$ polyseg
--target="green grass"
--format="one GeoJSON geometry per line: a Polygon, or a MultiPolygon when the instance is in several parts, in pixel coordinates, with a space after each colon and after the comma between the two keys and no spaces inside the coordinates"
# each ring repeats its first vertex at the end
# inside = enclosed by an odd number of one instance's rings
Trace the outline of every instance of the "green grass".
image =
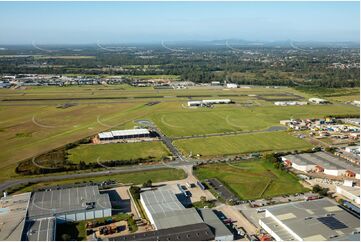
{"type": "Polygon", "coordinates": [[[232,105],[219,105],[212,109],[207,108],[189,109],[185,109],[175,112],[159,112],[151,116],[157,125],[167,136],[181,136],[228,132],[233,131],[244,131],[263,130],[273,126],[280,125],[278,121],[293,118],[320,118],[331,115],[348,114],[359,114],[358,108],[347,105],[316,105],[280,107],[274,106],[248,107],[249,108],[232,105]]]}
{"type": "Polygon", "coordinates": [[[272,164],[264,160],[255,160],[251,161],[245,161],[228,164],[213,164],[203,165],[197,168],[194,173],[201,180],[212,178],[216,178],[220,181],[243,200],[250,200],[262,198],[267,198],[281,195],[298,193],[307,191],[298,181],[298,179],[292,174],[274,168],[272,164]]]}
{"type": "Polygon", "coordinates": [[[69,154],[68,159],[73,162],[77,163],[83,161],[87,163],[92,162],[102,161],[119,160],[132,160],[141,158],[143,159],[148,158],[154,160],[160,160],[170,154],[165,146],[159,140],[154,142],[125,143],[113,144],[93,144],[81,145],[75,148],[67,151],[69,154]]]}
{"type": "Polygon", "coordinates": [[[45,182],[34,184],[23,188],[16,191],[16,193],[20,193],[32,191],[35,188],[40,188],[46,186],[54,186],[58,185],[79,183],[90,182],[90,181],[95,182],[100,182],[108,180],[114,180],[119,183],[129,184],[130,183],[137,185],[142,184],[150,179],[154,183],[175,180],[179,180],[183,179],[187,176],[184,171],[179,169],[166,168],[162,169],[158,169],[146,171],[132,172],[121,174],[110,175],[102,176],[97,176],[89,178],[74,179],[62,180],[64,181],[45,182]]]}
{"type": "MultiPolygon", "coordinates": [[[[294,107],[276,107],[271,103],[247,96],[248,94],[267,95],[271,94],[292,93],[307,95],[291,88],[271,89],[260,87],[245,89],[241,88],[230,90],[199,88],[195,89],[165,90],[153,90],[153,88],[138,88],[125,85],[97,85],[93,86],[45,87],[29,87],[24,90],[18,89],[0,89],[0,99],[20,99],[69,98],[101,98],[95,100],[78,100],[76,106],[62,109],[55,106],[71,101],[16,101],[17,106],[5,104],[14,104],[14,102],[2,101],[4,105],[0,107],[0,150],[0,182],[12,178],[20,178],[14,173],[17,162],[33,157],[105,130],[112,126],[117,129],[128,128],[133,128],[136,123],[132,122],[137,119],[152,119],[165,134],[172,137],[226,132],[231,131],[264,130],[271,126],[279,125],[280,119],[322,117],[330,115],[349,114],[359,114],[359,109],[350,105],[333,104],[329,105],[313,105],[294,107]],[[212,95],[206,99],[217,98],[226,98],[218,96],[227,94],[238,95],[233,98],[237,103],[250,101],[263,105],[259,107],[243,107],[239,105],[219,105],[212,109],[207,108],[191,109],[183,108],[181,104],[186,104],[188,95],[212,95]],[[153,106],[144,105],[154,99],[150,98],[119,99],[101,99],[108,97],[146,97],[148,96],[164,96],[165,98],[155,99],[163,102],[153,106]],[[33,115],[37,123],[46,127],[37,126],[33,121],[33,115]],[[37,104],[32,107],[28,104],[37,104]]],[[[354,93],[360,89],[355,89],[354,93]]]]}
{"type": "Polygon", "coordinates": [[[203,156],[208,156],[231,155],[235,154],[256,152],[271,151],[296,150],[301,149],[312,148],[311,144],[302,139],[292,136],[286,132],[269,132],[267,133],[260,133],[246,134],[231,136],[214,137],[179,140],[174,141],[174,144],[185,154],[192,152],[193,155],[199,154],[203,156]]]}

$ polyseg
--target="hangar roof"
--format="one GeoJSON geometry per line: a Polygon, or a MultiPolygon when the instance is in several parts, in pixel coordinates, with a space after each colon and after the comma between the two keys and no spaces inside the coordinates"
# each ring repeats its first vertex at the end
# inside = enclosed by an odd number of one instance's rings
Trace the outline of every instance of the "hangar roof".
{"type": "Polygon", "coordinates": [[[85,187],[77,187],[65,189],[50,190],[38,192],[34,192],[31,197],[28,213],[28,217],[32,219],[48,217],[54,216],[58,214],[64,214],[72,212],[82,211],[86,210],[88,211],[102,209],[107,209],[111,208],[110,200],[108,194],[100,194],[97,186],[87,186],[85,187]],[[94,203],[90,206],[89,203],[94,203]]]}

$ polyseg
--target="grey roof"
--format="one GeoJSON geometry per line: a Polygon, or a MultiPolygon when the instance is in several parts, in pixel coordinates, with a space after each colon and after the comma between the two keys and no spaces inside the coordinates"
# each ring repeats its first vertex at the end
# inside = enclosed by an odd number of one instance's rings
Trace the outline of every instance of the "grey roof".
{"type": "Polygon", "coordinates": [[[169,228],[182,226],[194,224],[201,223],[203,222],[201,218],[197,212],[195,208],[191,208],[187,209],[183,208],[185,209],[172,211],[158,213],[153,215],[154,222],[157,229],[165,229],[169,228]]]}
{"type": "Polygon", "coordinates": [[[181,204],[177,198],[174,193],[168,190],[157,190],[153,191],[149,191],[143,192],[140,195],[144,203],[151,214],[162,213],[172,211],[185,209],[183,205],[181,204]]]}
{"type": "Polygon", "coordinates": [[[198,209],[199,213],[205,223],[209,226],[210,226],[214,234],[216,239],[220,237],[227,236],[232,236],[233,238],[233,234],[225,225],[216,215],[211,209],[198,209]]]}
{"type": "Polygon", "coordinates": [[[55,233],[56,219],[53,217],[49,218],[45,218],[36,220],[30,220],[26,222],[24,231],[23,236],[23,240],[34,241],[51,241],[55,240],[55,233]]]}
{"type": "Polygon", "coordinates": [[[103,209],[110,209],[111,205],[109,197],[107,194],[100,194],[97,186],[88,186],[84,187],[76,187],[72,188],[55,190],[36,192],[33,193],[29,204],[28,216],[30,219],[50,217],[57,215],[87,210],[88,211],[103,209]],[[86,202],[93,202],[95,203],[93,208],[86,208],[86,202]]]}
{"type": "Polygon", "coordinates": [[[118,237],[109,238],[109,240],[114,241],[205,241],[214,240],[214,235],[209,227],[204,223],[200,223],[196,224],[177,227],[152,231],[132,234],[118,237]]]}
{"type": "Polygon", "coordinates": [[[6,240],[13,241],[20,241],[25,223],[26,215],[31,193],[22,193],[24,194],[14,195],[0,198],[0,240],[2,241],[6,240]]]}
{"type": "Polygon", "coordinates": [[[263,222],[276,233],[286,240],[292,240],[293,236],[288,233],[286,229],[279,229],[282,225],[292,231],[303,240],[339,240],[343,238],[347,239],[360,231],[360,220],[343,209],[335,202],[327,198],[317,200],[297,202],[272,206],[267,208],[266,219],[260,220],[263,222]],[[267,215],[269,212],[272,216],[267,215]],[[329,226],[326,224],[330,222],[329,226]]]}
{"type": "Polygon", "coordinates": [[[348,170],[358,174],[360,173],[360,167],[354,164],[347,162],[347,161],[340,158],[332,155],[325,152],[318,152],[314,153],[306,153],[294,155],[288,155],[283,158],[285,158],[290,160],[294,163],[298,164],[299,165],[317,165],[323,167],[324,169],[335,170],[348,170]]]}

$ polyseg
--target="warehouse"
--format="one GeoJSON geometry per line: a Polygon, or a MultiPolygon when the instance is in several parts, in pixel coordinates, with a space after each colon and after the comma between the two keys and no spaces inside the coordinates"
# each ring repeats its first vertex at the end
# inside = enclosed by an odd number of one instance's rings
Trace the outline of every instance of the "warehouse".
{"type": "Polygon", "coordinates": [[[337,186],[336,187],[336,193],[337,193],[348,199],[353,202],[359,205],[360,205],[360,187],[351,187],[349,186],[339,185],[337,186]]]}
{"type": "Polygon", "coordinates": [[[232,100],[230,99],[219,99],[217,100],[210,100],[194,101],[188,101],[188,107],[207,106],[208,106],[216,104],[228,104],[232,103],[232,100]]]}
{"type": "Polygon", "coordinates": [[[211,209],[199,209],[198,211],[200,215],[203,220],[211,229],[215,236],[215,240],[218,241],[232,241],[234,240],[234,236],[233,234],[223,223],[216,215],[211,209]]]}
{"type": "Polygon", "coordinates": [[[360,240],[360,226],[359,228],[360,221],[359,219],[346,211],[335,202],[327,198],[319,199],[319,200],[296,202],[272,206],[265,208],[265,217],[260,219],[259,223],[263,229],[267,231],[275,240],[282,241],[304,241],[308,240],[315,241],[336,240],[340,241],[345,240],[360,240]]]}
{"type": "MultiPolygon", "coordinates": [[[[140,200],[149,220],[156,230],[163,229],[185,225],[193,222],[186,218],[191,215],[192,219],[197,219],[197,212],[195,211],[186,212],[186,208],[180,203],[175,194],[170,191],[166,190],[156,190],[154,191],[148,191],[140,193],[140,200]]],[[[197,222],[201,222],[203,221],[199,218],[197,222]]]]}
{"type": "Polygon", "coordinates": [[[338,157],[332,155],[325,152],[317,152],[315,153],[308,153],[293,155],[289,155],[281,157],[282,160],[286,166],[291,167],[297,170],[304,172],[322,172],[327,175],[336,176],[341,176],[354,177],[359,179],[359,173],[360,167],[352,163],[348,163],[348,162],[338,157]]]}
{"type": "Polygon", "coordinates": [[[36,192],[33,193],[29,204],[28,215],[29,219],[36,219],[54,217],[56,218],[57,222],[74,221],[80,221],[84,220],[111,216],[111,206],[109,196],[106,194],[100,194],[97,186],[88,186],[84,187],[76,187],[72,188],[55,190],[36,192]]]}
{"type": "Polygon", "coordinates": [[[197,223],[199,224],[186,225],[184,226],[171,228],[145,232],[132,234],[118,237],[109,238],[110,241],[210,241],[215,239],[214,235],[209,227],[204,223],[197,223]]]}
{"type": "Polygon", "coordinates": [[[330,102],[324,99],[316,98],[311,98],[310,97],[309,102],[316,104],[326,104],[330,102]]]}
{"type": "Polygon", "coordinates": [[[22,235],[24,229],[26,216],[31,194],[32,193],[23,193],[23,194],[7,196],[0,198],[0,241],[21,241],[22,235]]]}
{"type": "Polygon", "coordinates": [[[28,220],[25,225],[24,234],[23,232],[22,240],[27,241],[52,241],[56,240],[56,220],[53,216],[49,218],[45,218],[34,220],[28,220]]]}
{"type": "Polygon", "coordinates": [[[148,129],[130,129],[128,130],[118,130],[106,132],[99,133],[98,136],[99,140],[102,141],[121,140],[126,139],[143,138],[150,137],[151,135],[148,129]]]}
{"type": "Polygon", "coordinates": [[[140,194],[141,199],[141,203],[148,218],[156,230],[164,230],[174,228],[178,228],[186,226],[190,226],[204,223],[208,225],[215,236],[215,240],[220,241],[228,241],[233,240],[233,235],[225,225],[219,219],[213,211],[209,209],[202,209],[198,210],[194,208],[185,208],[179,201],[174,193],[168,190],[154,190],[152,191],[145,191],[140,194]]]}

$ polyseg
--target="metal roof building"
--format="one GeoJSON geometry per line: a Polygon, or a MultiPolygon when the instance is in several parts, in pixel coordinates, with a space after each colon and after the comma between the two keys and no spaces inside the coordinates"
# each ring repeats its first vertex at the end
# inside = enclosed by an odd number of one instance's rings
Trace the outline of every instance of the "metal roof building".
{"type": "Polygon", "coordinates": [[[360,171],[360,167],[355,164],[347,162],[347,161],[340,158],[332,155],[325,152],[318,152],[314,153],[306,153],[294,155],[288,155],[281,158],[285,162],[291,162],[292,167],[298,170],[306,172],[311,171],[318,170],[323,172],[328,175],[339,176],[348,174],[352,174],[359,179],[360,171]]]}
{"type": "Polygon", "coordinates": [[[28,217],[32,219],[51,217],[55,216],[58,220],[71,221],[79,221],[89,219],[99,218],[109,216],[111,216],[111,205],[109,197],[107,194],[100,194],[97,186],[87,186],[85,187],[76,187],[72,188],[55,190],[36,192],[33,193],[29,204],[28,217]]]}
{"type": "Polygon", "coordinates": [[[26,222],[22,240],[29,241],[52,241],[56,240],[56,219],[53,217],[49,218],[47,218],[34,220],[26,222]]]}
{"type": "Polygon", "coordinates": [[[145,137],[150,135],[149,129],[129,129],[127,130],[117,130],[106,132],[99,133],[98,136],[100,140],[123,139],[124,138],[145,137]]]}
{"type": "Polygon", "coordinates": [[[27,211],[31,193],[23,193],[23,194],[7,196],[0,199],[0,241],[19,241],[21,240],[26,218],[27,211]]]}
{"type": "Polygon", "coordinates": [[[215,236],[215,240],[218,241],[230,241],[234,240],[234,235],[216,215],[211,209],[199,209],[198,211],[200,215],[203,220],[211,229],[215,236]]]}
{"type": "Polygon", "coordinates": [[[204,223],[197,223],[199,224],[186,225],[184,226],[165,229],[140,233],[137,233],[113,238],[109,238],[109,240],[114,241],[207,241],[214,240],[214,235],[209,227],[204,223]]]}
{"type": "Polygon", "coordinates": [[[270,234],[277,240],[288,241],[307,241],[311,240],[315,241],[334,240],[359,240],[360,236],[360,221],[359,219],[343,209],[335,202],[327,198],[317,200],[297,202],[271,206],[266,208],[265,218],[259,219],[259,224],[270,234]]]}

